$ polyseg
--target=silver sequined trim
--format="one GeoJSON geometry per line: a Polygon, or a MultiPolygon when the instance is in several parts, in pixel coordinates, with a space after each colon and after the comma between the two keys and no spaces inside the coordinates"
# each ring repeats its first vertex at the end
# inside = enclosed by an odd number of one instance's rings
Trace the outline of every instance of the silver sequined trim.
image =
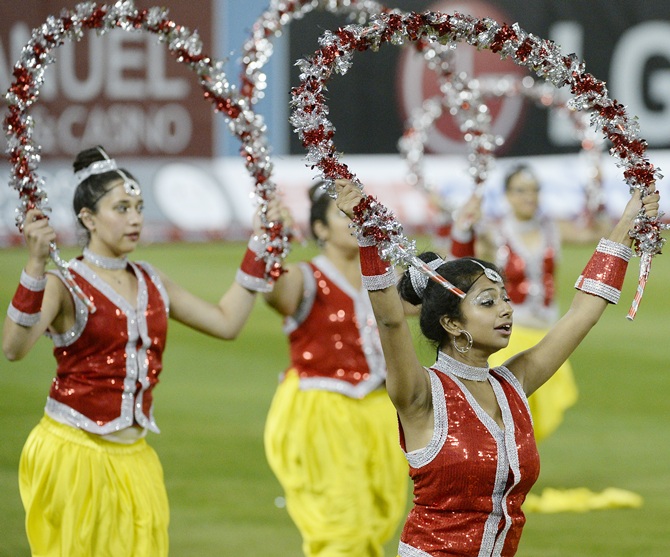
{"type": "Polygon", "coordinates": [[[443,447],[448,435],[448,415],[444,391],[442,383],[436,373],[432,369],[427,369],[430,378],[434,420],[434,427],[431,439],[426,447],[405,453],[406,458],[409,464],[415,468],[419,468],[428,464],[439,454],[443,447]]]}
{"type": "Polygon", "coordinates": [[[7,315],[12,321],[21,326],[27,327],[31,327],[37,324],[41,317],[41,312],[34,313],[30,314],[22,312],[15,307],[10,303],[7,311],[7,315]]]}
{"type": "Polygon", "coordinates": [[[620,298],[621,291],[615,288],[597,280],[589,278],[585,278],[581,274],[575,284],[575,288],[587,293],[600,297],[613,304],[617,304],[620,298]]]}
{"type": "Polygon", "coordinates": [[[236,273],[236,282],[246,289],[256,292],[266,293],[272,291],[274,286],[273,282],[263,278],[254,276],[246,273],[239,268],[236,273]]]}
{"type": "Polygon", "coordinates": [[[362,275],[362,284],[365,289],[369,291],[381,290],[395,285],[397,281],[397,277],[393,268],[390,268],[385,274],[381,275],[368,276],[362,275]]]}
{"type": "Polygon", "coordinates": [[[29,290],[35,292],[39,292],[44,290],[46,286],[47,281],[46,276],[39,279],[33,277],[25,272],[23,269],[20,278],[20,284],[29,290]]]}
{"type": "Polygon", "coordinates": [[[399,557],[432,557],[428,553],[413,547],[401,541],[399,543],[398,553],[399,557]]]}
{"type": "Polygon", "coordinates": [[[605,238],[602,238],[599,242],[596,251],[602,253],[618,257],[628,262],[632,256],[633,253],[631,248],[622,244],[613,241],[605,238]]]}
{"type": "Polygon", "coordinates": [[[472,366],[458,361],[441,351],[439,351],[437,360],[433,366],[436,369],[444,373],[448,373],[460,378],[469,380],[482,382],[488,380],[490,368],[484,368],[472,366]]]}
{"type": "MultiPolygon", "coordinates": [[[[77,296],[71,295],[74,305],[75,321],[72,327],[63,333],[58,334],[46,331],[45,336],[50,337],[56,347],[64,347],[73,344],[81,335],[84,330],[88,320],[89,314],[88,306],[77,296]]],[[[63,276],[60,271],[52,271],[63,283],[69,290],[69,285],[63,276]]],[[[75,268],[75,264],[72,260],[69,264],[71,268],[75,268]]]]}

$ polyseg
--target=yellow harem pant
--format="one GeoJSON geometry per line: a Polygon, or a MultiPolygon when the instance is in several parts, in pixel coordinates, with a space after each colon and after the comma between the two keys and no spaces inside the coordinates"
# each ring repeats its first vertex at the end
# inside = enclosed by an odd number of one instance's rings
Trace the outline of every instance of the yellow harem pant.
{"type": "Polygon", "coordinates": [[[128,445],[106,441],[97,436],[57,422],[45,415],[30,434],[23,448],[19,470],[20,493],[26,513],[26,529],[33,557],[163,557],[168,555],[168,535],[169,509],[161,465],[155,452],[144,439],[128,445]]]}
{"type": "MultiPolygon", "coordinates": [[[[528,399],[534,426],[535,437],[538,442],[547,437],[557,429],[563,419],[564,412],[576,403],[578,396],[578,391],[570,362],[566,361],[551,378],[534,393],[528,399]]],[[[492,355],[489,359],[489,365],[494,367],[502,364],[511,357],[537,344],[546,334],[546,330],[533,329],[515,325],[508,346],[504,349],[492,355]]]]}
{"type": "Polygon", "coordinates": [[[275,393],[267,419],[265,431],[265,448],[269,464],[284,489],[287,509],[302,536],[304,554],[309,557],[378,557],[383,555],[383,544],[393,536],[405,510],[408,485],[408,465],[399,444],[397,414],[385,390],[378,390],[361,399],[353,399],[333,392],[316,390],[300,390],[297,373],[290,371],[275,393]]]}

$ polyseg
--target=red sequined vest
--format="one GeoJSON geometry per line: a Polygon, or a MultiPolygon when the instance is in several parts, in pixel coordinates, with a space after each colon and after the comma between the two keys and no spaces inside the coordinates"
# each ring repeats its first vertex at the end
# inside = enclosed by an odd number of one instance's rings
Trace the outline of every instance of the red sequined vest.
{"type": "MultiPolygon", "coordinates": [[[[401,534],[400,557],[429,556],[510,556],[515,554],[525,521],[521,506],[539,474],[539,460],[528,405],[520,384],[506,368],[491,369],[492,383],[505,425],[504,430],[482,409],[462,383],[449,374],[433,368],[430,372],[435,422],[433,437],[427,447],[407,454],[414,486],[414,504],[401,534]]],[[[404,448],[404,436],[401,428],[401,442],[404,448]]]]}
{"type": "Polygon", "coordinates": [[[301,388],[327,390],[337,392],[353,398],[362,398],[382,385],[387,375],[377,328],[367,292],[362,289],[357,292],[325,256],[318,256],[310,263],[301,265],[304,281],[303,299],[296,313],[285,320],[284,329],[289,338],[290,344],[291,365],[299,374],[301,388]]]}
{"type": "Polygon", "coordinates": [[[138,283],[137,307],[133,306],[78,259],[70,262],[73,278],[94,304],[97,310],[91,314],[83,303],[75,297],[75,326],[64,334],[50,334],[55,344],[54,353],[58,365],[47,402],[46,411],[53,418],[89,432],[103,435],[135,425],[157,432],[159,431],[152,414],[153,394],[162,366],[162,354],[165,347],[168,317],[168,298],[160,280],[149,264],[131,264],[138,283]]]}

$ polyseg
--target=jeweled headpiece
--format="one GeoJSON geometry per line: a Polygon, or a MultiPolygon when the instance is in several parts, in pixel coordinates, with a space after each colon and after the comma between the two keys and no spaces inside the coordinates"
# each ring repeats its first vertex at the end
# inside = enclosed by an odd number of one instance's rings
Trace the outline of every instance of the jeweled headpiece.
{"type": "Polygon", "coordinates": [[[474,263],[480,266],[483,270],[486,277],[492,282],[497,283],[503,284],[503,280],[501,276],[498,272],[493,269],[486,267],[478,261],[473,259],[469,259],[474,263]]]}
{"type": "MultiPolygon", "coordinates": [[[[429,280],[428,275],[422,272],[413,266],[409,266],[409,275],[412,286],[417,295],[422,299],[429,280]]],[[[437,258],[427,263],[427,266],[434,271],[442,265],[445,261],[438,257],[437,258]]]]}
{"type": "Polygon", "coordinates": [[[115,160],[110,158],[104,150],[99,147],[96,148],[105,159],[93,162],[86,167],[74,173],[79,184],[91,176],[102,174],[107,172],[114,171],[124,180],[124,189],[128,195],[136,196],[141,194],[141,189],[138,183],[127,175],[124,171],[119,168],[115,160]]]}

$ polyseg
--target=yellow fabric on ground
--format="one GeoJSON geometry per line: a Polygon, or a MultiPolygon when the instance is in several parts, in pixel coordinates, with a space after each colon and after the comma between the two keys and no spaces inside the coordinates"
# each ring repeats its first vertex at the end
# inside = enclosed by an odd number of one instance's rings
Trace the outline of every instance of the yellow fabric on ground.
{"type": "Polygon", "coordinates": [[[530,493],[527,497],[523,507],[524,512],[531,513],[583,512],[595,510],[626,508],[640,508],[643,504],[643,497],[633,492],[617,488],[610,487],[598,493],[585,488],[557,489],[548,487],[542,490],[541,495],[530,493]]]}

